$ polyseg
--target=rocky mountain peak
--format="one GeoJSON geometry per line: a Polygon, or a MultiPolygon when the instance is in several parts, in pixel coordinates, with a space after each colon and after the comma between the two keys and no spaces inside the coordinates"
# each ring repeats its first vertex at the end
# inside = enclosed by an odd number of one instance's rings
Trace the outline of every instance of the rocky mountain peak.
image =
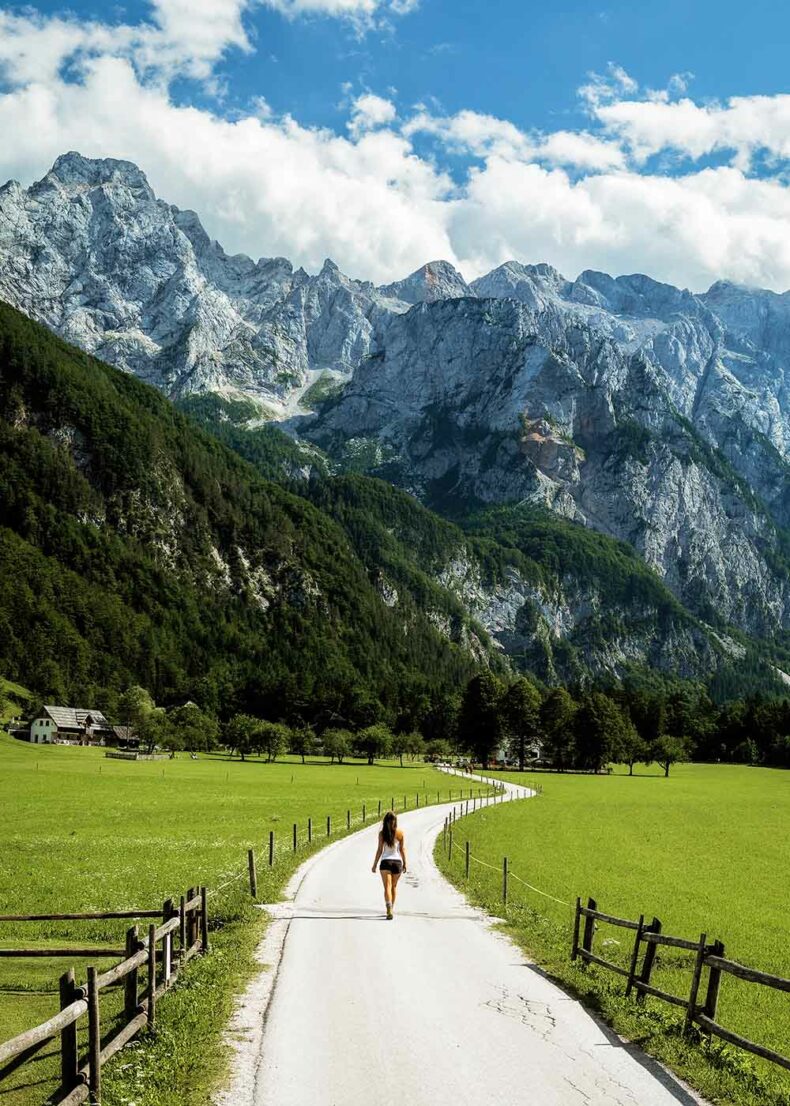
{"type": "Polygon", "coordinates": [[[153,198],[153,192],[143,171],[132,162],[112,158],[98,159],[87,158],[75,151],[71,151],[58,157],[50,170],[39,184],[55,181],[64,186],[84,186],[95,187],[109,184],[113,184],[144,193],[148,198],[153,198]]]}
{"type": "Polygon", "coordinates": [[[427,263],[404,279],[379,287],[379,292],[385,297],[401,301],[411,305],[419,303],[472,296],[476,295],[455,267],[447,261],[440,260],[427,263]]]}

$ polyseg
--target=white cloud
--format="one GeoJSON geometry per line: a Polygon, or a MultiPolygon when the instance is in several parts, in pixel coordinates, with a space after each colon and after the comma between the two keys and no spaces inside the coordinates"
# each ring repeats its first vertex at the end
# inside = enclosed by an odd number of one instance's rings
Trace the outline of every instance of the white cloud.
{"type": "Polygon", "coordinates": [[[578,169],[599,170],[621,167],[625,164],[624,154],[617,144],[582,131],[557,131],[546,135],[538,133],[527,135],[510,122],[490,115],[464,110],[451,117],[435,117],[425,110],[420,110],[403,126],[403,133],[410,137],[419,133],[431,134],[452,152],[472,155],[478,158],[495,156],[522,161],[540,161],[552,164],[573,166],[578,169]]]}
{"type": "MultiPolygon", "coordinates": [[[[198,211],[209,232],[228,249],[257,256],[282,254],[314,271],[328,255],[350,274],[383,282],[402,276],[431,258],[446,257],[470,278],[510,258],[550,262],[571,276],[588,266],[616,273],[640,271],[697,290],[722,277],[783,289],[790,286],[790,192],[781,175],[761,180],[749,172],[749,157],[759,148],[778,158],[790,154],[790,97],[742,97],[721,105],[698,105],[684,93],[682,76],[668,84],[666,99],[638,89],[633,77],[613,66],[605,77],[591,77],[583,93],[591,115],[586,129],[527,134],[508,120],[468,110],[442,117],[421,106],[404,119],[392,99],[368,91],[350,101],[351,87],[344,88],[350,120],[345,135],[275,115],[261,96],[243,116],[230,120],[202,108],[176,105],[168,81],[177,73],[212,79],[217,61],[230,49],[251,49],[243,23],[247,0],[157,0],[149,21],[128,25],[0,13],[0,69],[7,86],[0,99],[0,181],[13,176],[26,184],[42,175],[60,153],[75,148],[87,156],[128,158],[143,167],[161,198],[198,211]],[[672,176],[644,170],[644,158],[668,149],[693,158],[730,148],[740,157],[734,165],[705,168],[692,164],[672,176]],[[464,155],[453,180],[442,168],[449,152],[464,155]],[[414,144],[427,134],[433,139],[432,156],[421,156],[414,144]],[[205,17],[196,27],[189,13],[205,17]]],[[[300,6],[287,0],[291,11],[392,11],[394,6],[367,0],[305,0],[300,6]]]]}
{"type": "Polygon", "coordinates": [[[288,17],[296,17],[318,15],[348,19],[363,29],[373,25],[376,16],[390,14],[401,16],[408,14],[418,8],[419,0],[261,0],[269,7],[288,17]]]}
{"type": "Polygon", "coordinates": [[[588,74],[588,81],[579,88],[579,96],[592,110],[600,104],[616,99],[624,95],[636,94],[639,87],[638,83],[621,67],[610,62],[607,67],[607,72],[603,75],[593,72],[588,74]]]}
{"type": "Polygon", "coordinates": [[[394,103],[390,100],[371,93],[366,93],[357,97],[353,102],[351,108],[351,118],[347,127],[355,137],[365,132],[394,122],[397,113],[394,103]]]}
{"type": "Polygon", "coordinates": [[[790,158],[790,94],[771,96],[734,97],[725,104],[699,105],[687,97],[673,102],[625,100],[595,106],[595,116],[613,137],[629,146],[635,158],[642,160],[664,150],[675,151],[694,159],[722,151],[732,151],[744,167],[756,151],[762,150],[781,158],[790,158]]]}

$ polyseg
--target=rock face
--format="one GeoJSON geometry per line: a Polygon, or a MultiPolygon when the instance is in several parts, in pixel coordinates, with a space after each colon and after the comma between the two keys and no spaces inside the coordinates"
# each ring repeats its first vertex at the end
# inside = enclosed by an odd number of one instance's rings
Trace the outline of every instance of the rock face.
{"type": "MultiPolygon", "coordinates": [[[[73,153],[59,157],[51,171],[27,191],[11,181],[0,190],[0,296],[84,349],[155,384],[172,397],[206,391],[250,396],[268,403],[275,412],[310,381],[310,370],[333,370],[345,375],[374,348],[377,315],[384,300],[371,285],[345,278],[330,260],[312,278],[283,258],[252,260],[244,255],[228,256],[205,232],[196,214],[173,207],[155,197],[142,172],[130,162],[86,159],[73,153]]],[[[388,299],[386,313],[409,306],[388,299]]]]}
{"type": "Polygon", "coordinates": [[[688,314],[675,319],[672,300],[683,302],[688,295],[659,287],[652,316],[645,317],[644,296],[653,284],[643,279],[618,290],[617,306],[634,311],[632,317],[600,316],[600,306],[577,313],[573,304],[582,291],[564,287],[554,273],[533,286],[521,287],[519,297],[464,299],[422,304],[386,322],[380,348],[360,366],[341,397],[304,432],[333,452],[371,437],[380,444],[391,474],[431,503],[532,501],[632,544],[689,607],[706,619],[718,617],[764,636],[790,624],[790,592],[786,569],[776,554],[777,524],[786,521],[789,470],[783,452],[781,402],[768,411],[770,384],[763,380],[764,395],[748,385],[730,367],[737,359],[725,343],[722,324],[694,299],[688,314]],[[555,301],[557,286],[569,300],[555,301]],[[721,450],[710,444],[722,435],[721,450]]]}
{"type": "Polygon", "coordinates": [[[762,636],[790,624],[788,556],[777,529],[790,525],[790,293],[782,295],[720,283],[698,296],[638,275],[615,278],[591,271],[570,282],[550,266],[509,262],[469,284],[448,262],[433,261],[403,280],[379,288],[344,276],[330,260],[315,277],[284,260],[229,256],[206,235],[197,216],[156,199],[141,170],[128,162],[86,159],[74,153],[61,156],[48,174],[27,190],[12,181],[0,190],[0,296],[83,348],[153,383],[172,397],[211,391],[255,398],[275,416],[298,414],[301,394],[324,373],[348,382],[342,394],[297,425],[302,433],[331,450],[361,458],[433,503],[468,501],[488,503],[528,500],[633,544],[685,603],[706,619],[720,618],[762,636]]]}

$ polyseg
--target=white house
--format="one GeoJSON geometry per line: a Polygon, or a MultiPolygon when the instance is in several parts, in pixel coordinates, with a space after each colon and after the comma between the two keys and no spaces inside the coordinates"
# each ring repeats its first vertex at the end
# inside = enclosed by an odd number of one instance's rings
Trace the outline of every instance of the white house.
{"type": "Polygon", "coordinates": [[[112,728],[101,711],[94,710],[46,705],[40,715],[30,723],[29,742],[37,744],[53,743],[57,740],[77,741],[81,744],[97,743],[102,741],[112,734],[112,728]]]}

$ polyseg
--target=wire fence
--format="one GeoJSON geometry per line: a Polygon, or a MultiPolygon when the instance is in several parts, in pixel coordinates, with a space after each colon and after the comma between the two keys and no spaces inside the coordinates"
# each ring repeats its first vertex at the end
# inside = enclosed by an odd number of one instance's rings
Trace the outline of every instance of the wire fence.
{"type": "MultiPolygon", "coordinates": [[[[459,848],[457,819],[471,812],[464,806],[455,806],[445,820],[441,843],[446,861],[455,874],[459,860],[463,865],[463,877],[457,881],[483,891],[483,903],[507,916],[509,911],[535,910],[531,902],[515,900],[510,892],[513,881],[532,893],[571,911],[572,939],[569,943],[570,961],[578,961],[584,971],[593,967],[627,978],[625,994],[640,1003],[648,996],[684,1010],[683,1030],[686,1038],[702,1031],[708,1040],[714,1036],[780,1068],[790,1070],[786,1044],[775,1047],[771,1039],[776,1036],[776,1028],[768,1017],[762,1024],[763,1043],[755,1041],[716,1020],[721,977],[734,977],[766,991],[790,993],[790,979],[724,958],[725,945],[720,941],[709,942],[705,933],[693,940],[663,933],[660,920],[655,917],[648,925],[643,915],[637,920],[619,918],[598,910],[594,899],[589,899],[586,908],[579,897],[561,898],[533,884],[511,869],[509,857],[504,854],[498,864],[476,854],[468,837],[459,848]],[[635,937],[631,950],[612,937],[602,939],[599,952],[592,947],[599,924],[634,931],[635,937]],[[657,968],[677,984],[691,967],[685,994],[677,994],[651,981],[651,973],[657,968]],[[496,886],[489,875],[482,875],[483,884],[472,879],[473,864],[487,873],[496,873],[500,885],[496,886]],[[675,951],[676,957],[657,958],[657,948],[675,951]],[[704,973],[708,973],[704,997],[702,987],[704,973]]],[[[493,803],[535,796],[538,792],[509,784],[505,793],[495,796],[493,803]]],[[[545,911],[538,911],[541,918],[548,917],[545,911]]],[[[560,929],[554,935],[563,941],[560,929]]],[[[727,1012],[734,1014],[731,1003],[727,1012]]]]}

